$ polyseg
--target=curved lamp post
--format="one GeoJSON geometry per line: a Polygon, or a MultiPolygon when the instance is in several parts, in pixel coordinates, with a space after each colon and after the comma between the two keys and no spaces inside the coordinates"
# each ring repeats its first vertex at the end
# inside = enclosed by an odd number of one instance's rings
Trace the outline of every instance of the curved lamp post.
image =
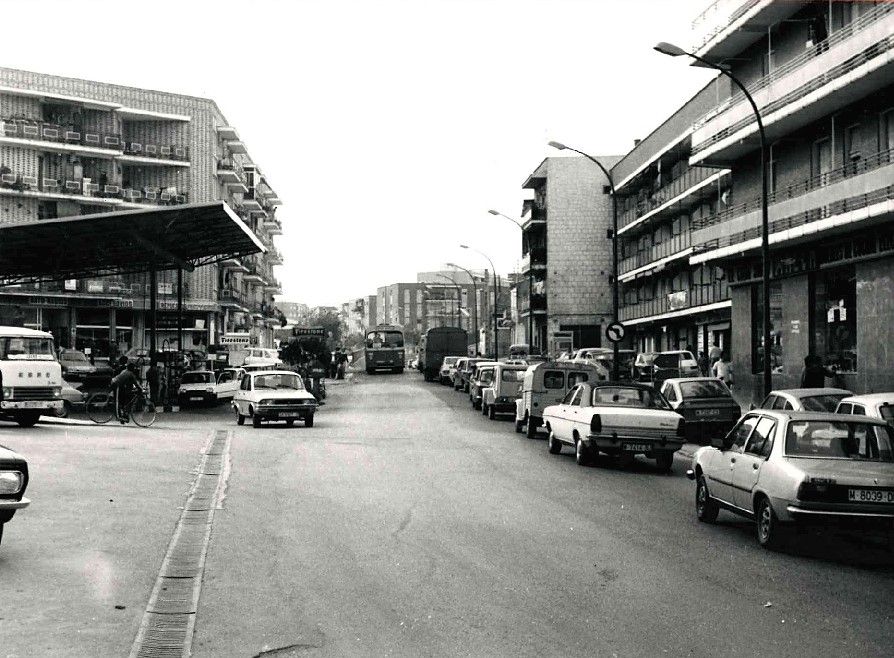
{"type": "Polygon", "coordinates": [[[447,266],[465,271],[469,275],[473,288],[473,296],[474,302],[472,310],[473,316],[472,315],[475,346],[475,356],[478,356],[478,310],[477,287],[474,276],[471,271],[456,264],[452,263],[446,263],[447,266]]]}
{"type": "Polygon", "coordinates": [[[461,297],[462,290],[460,286],[453,278],[441,273],[434,273],[438,276],[452,282],[454,286],[457,290],[458,294],[456,306],[456,311],[458,326],[462,329],[462,324],[461,317],[459,309],[462,300],[461,297]]]}
{"type": "MultiPolygon", "coordinates": [[[[529,297],[528,337],[529,349],[533,349],[533,311],[531,303],[531,296],[533,292],[533,275],[529,265],[528,283],[529,287],[528,293],[529,297]]],[[[498,211],[492,209],[487,211],[488,213],[495,216],[500,216],[506,218],[521,229],[524,237],[524,229],[522,224],[518,221],[498,211]]]]}
{"type": "Polygon", "coordinates": [[[488,256],[479,250],[465,245],[460,245],[461,248],[474,251],[485,257],[491,265],[493,278],[495,295],[493,312],[494,334],[494,360],[499,360],[498,339],[498,321],[497,308],[498,294],[496,272],[493,262],[488,256]]]}
{"type": "MultiPolygon", "coordinates": [[[[618,256],[618,243],[617,238],[618,224],[617,201],[613,180],[607,168],[591,155],[555,141],[550,141],[548,145],[559,150],[571,150],[587,158],[598,166],[608,179],[612,203],[612,312],[612,319],[614,324],[618,323],[619,315],[618,256]]],[[[615,382],[619,379],[619,348],[618,343],[613,341],[613,355],[612,378],[615,382]]]]}
{"type": "Polygon", "coordinates": [[[767,395],[772,389],[770,299],[770,268],[768,202],[768,175],[766,163],[766,139],[762,117],[755,101],[742,82],[722,66],[708,61],[675,45],[665,42],[660,42],[654,48],[657,52],[674,57],[685,55],[708,67],[716,70],[730,79],[744,95],[749,103],[756,118],[759,133],[761,172],[761,209],[762,213],[761,232],[762,276],[762,291],[763,375],[762,379],[763,387],[762,397],[767,395]]]}

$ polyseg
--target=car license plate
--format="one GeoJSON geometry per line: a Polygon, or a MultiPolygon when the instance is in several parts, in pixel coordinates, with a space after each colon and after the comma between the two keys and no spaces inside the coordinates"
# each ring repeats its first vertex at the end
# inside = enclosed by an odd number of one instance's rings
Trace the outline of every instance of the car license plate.
{"type": "Polygon", "coordinates": [[[280,418],[281,417],[286,418],[291,417],[295,417],[299,416],[299,412],[295,411],[287,411],[285,412],[281,412],[278,414],[280,418]]]}
{"type": "Polygon", "coordinates": [[[630,443],[626,443],[622,445],[622,450],[625,451],[644,452],[648,452],[651,448],[648,444],[630,443]]]}
{"type": "Polygon", "coordinates": [[[201,401],[204,399],[201,397],[190,397],[189,400],[192,401],[201,401]]]}
{"type": "Polygon", "coordinates": [[[865,489],[848,489],[848,500],[852,502],[862,502],[875,503],[894,504],[894,491],[869,490],[865,489]]]}
{"type": "Polygon", "coordinates": [[[721,412],[720,413],[720,409],[697,409],[695,413],[697,417],[702,417],[719,416],[721,412]]]}

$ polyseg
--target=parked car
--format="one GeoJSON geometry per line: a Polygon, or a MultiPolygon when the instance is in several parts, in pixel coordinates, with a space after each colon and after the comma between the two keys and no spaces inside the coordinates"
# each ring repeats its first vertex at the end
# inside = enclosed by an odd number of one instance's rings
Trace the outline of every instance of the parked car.
{"type": "Polygon", "coordinates": [[[253,369],[274,369],[281,368],[283,364],[278,349],[270,348],[261,348],[251,347],[246,350],[247,354],[242,365],[253,369]]]}
{"type": "Polygon", "coordinates": [[[727,436],[695,451],[687,476],[696,482],[696,515],[701,522],[714,523],[721,508],[756,521],[758,543],[767,548],[778,548],[783,543],[787,529],[794,525],[817,525],[827,527],[841,524],[884,532],[890,539],[894,537],[894,431],[883,419],[818,412],[760,409],[747,412],[727,436]]]}
{"type": "Polygon", "coordinates": [[[482,413],[488,416],[491,420],[495,419],[497,414],[516,414],[516,401],[521,395],[524,376],[528,365],[520,365],[507,362],[501,362],[494,367],[493,376],[489,385],[482,390],[482,413]]]}
{"type": "MultiPolygon", "coordinates": [[[[62,349],[59,354],[59,361],[62,368],[63,379],[70,382],[78,382],[83,383],[90,379],[95,378],[98,370],[96,366],[90,362],[84,351],[72,349],[62,349]]],[[[111,378],[110,372],[108,377],[111,378]]]]}
{"type": "Polygon", "coordinates": [[[24,457],[8,448],[0,445],[0,542],[2,542],[4,525],[11,520],[16,512],[29,506],[30,500],[24,497],[29,481],[29,475],[28,464],[24,457]]]}
{"type": "Polygon", "coordinates": [[[233,398],[237,391],[246,372],[244,368],[228,368],[218,372],[203,370],[185,372],[181,377],[177,397],[178,401],[181,406],[192,404],[215,404],[219,401],[233,398]]]}
{"type": "Polygon", "coordinates": [[[799,388],[795,389],[775,390],[770,392],[757,408],[764,409],[797,410],[830,412],[834,412],[840,400],[846,397],[855,395],[850,390],[835,388],[799,388]]]}
{"type": "Polygon", "coordinates": [[[313,395],[305,389],[302,379],[296,372],[279,370],[248,371],[242,378],[240,386],[231,403],[238,424],[243,425],[246,418],[250,418],[254,427],[260,427],[263,421],[285,421],[288,426],[292,426],[295,420],[300,419],[304,421],[306,427],[312,427],[314,423],[314,415],[318,406],[317,402],[313,395]]]}
{"type": "Polygon", "coordinates": [[[668,378],[699,377],[701,373],[698,363],[694,355],[689,350],[673,350],[669,351],[639,353],[633,363],[633,380],[643,382],[652,382],[658,385],[668,378]]]}
{"type": "Polygon", "coordinates": [[[499,363],[494,361],[483,361],[475,364],[475,372],[470,376],[469,391],[469,396],[473,409],[482,410],[483,390],[492,382],[494,374],[494,367],[499,363]]]}
{"type": "Polygon", "coordinates": [[[460,357],[456,362],[452,370],[451,380],[451,384],[454,390],[458,390],[461,384],[462,380],[461,372],[469,357],[460,357]]]}
{"type": "Polygon", "coordinates": [[[62,395],[63,406],[56,411],[56,416],[62,418],[66,418],[74,411],[85,409],[86,399],[90,396],[85,392],[78,389],[84,384],[78,383],[75,385],[63,380],[61,395],[62,395]]]}
{"type": "Polygon", "coordinates": [[[574,385],[560,404],[550,406],[543,410],[543,423],[549,433],[548,446],[550,454],[559,454],[564,443],[575,447],[577,464],[586,465],[599,451],[630,462],[636,454],[644,454],[647,458],[654,459],[661,470],[670,470],[673,463],[673,453],[681,448],[685,439],[685,419],[674,411],[660,393],[649,385],[637,383],[599,382],[587,382],[574,385]]]}
{"type": "Polygon", "coordinates": [[[864,415],[885,420],[894,427],[894,392],[886,392],[853,396],[842,398],[838,403],[834,413],[860,415],[864,415]]]}
{"type": "Polygon", "coordinates": [[[470,387],[470,380],[475,371],[477,364],[479,363],[488,361],[488,359],[480,357],[470,357],[464,362],[462,370],[457,371],[460,373],[460,386],[456,389],[468,394],[470,387]]]}
{"type": "Polygon", "coordinates": [[[516,404],[515,431],[520,432],[524,429],[528,438],[535,438],[537,430],[542,424],[542,410],[552,404],[556,404],[562,401],[569,390],[575,385],[582,382],[599,380],[599,371],[590,364],[578,363],[567,361],[547,361],[528,366],[523,377],[522,393],[516,404]]]}
{"type": "Polygon", "coordinates": [[[686,421],[686,436],[687,440],[703,443],[708,440],[725,436],[737,422],[742,412],[740,405],[735,401],[730,390],[723,380],[717,378],[699,377],[671,378],[664,381],[659,390],[675,411],[683,416],[686,421]]]}
{"type": "Polygon", "coordinates": [[[456,363],[462,357],[458,356],[445,356],[439,370],[439,383],[444,384],[452,383],[453,378],[453,373],[456,367],[456,363]]]}

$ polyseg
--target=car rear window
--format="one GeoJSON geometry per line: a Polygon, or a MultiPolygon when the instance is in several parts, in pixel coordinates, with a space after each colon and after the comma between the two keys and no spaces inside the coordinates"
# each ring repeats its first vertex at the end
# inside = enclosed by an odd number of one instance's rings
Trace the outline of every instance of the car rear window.
{"type": "Polygon", "coordinates": [[[181,384],[191,384],[210,383],[214,383],[214,377],[212,373],[190,373],[188,372],[183,374],[181,380],[181,384]]]}
{"type": "Polygon", "coordinates": [[[524,378],[525,370],[507,370],[502,371],[501,377],[502,381],[511,382],[522,382],[524,378]]]}
{"type": "Polygon", "coordinates": [[[678,368],[680,359],[678,354],[658,354],[652,364],[660,368],[678,368]]]}
{"type": "Polygon", "coordinates": [[[551,370],[544,372],[544,387],[547,389],[563,389],[565,385],[565,377],[564,372],[560,371],[551,370]]]}
{"type": "Polygon", "coordinates": [[[804,410],[811,411],[823,411],[834,412],[837,406],[839,401],[848,396],[848,394],[821,394],[823,395],[810,396],[802,398],[801,403],[804,410]]]}
{"type": "Polygon", "coordinates": [[[702,381],[681,381],[679,384],[683,399],[714,398],[722,397],[727,398],[732,398],[730,390],[719,380],[706,380],[702,381]]]}
{"type": "Polygon", "coordinates": [[[788,456],[816,457],[846,459],[864,461],[894,462],[894,441],[891,427],[855,422],[842,422],[805,420],[790,422],[786,434],[785,451],[788,456]]]}
{"type": "Polygon", "coordinates": [[[882,419],[889,421],[894,421],[894,405],[888,403],[884,403],[879,406],[879,414],[882,419]]]}
{"type": "Polygon", "coordinates": [[[593,406],[600,405],[624,406],[628,407],[656,409],[670,409],[668,403],[656,391],[646,388],[619,386],[603,386],[592,389],[592,402],[593,406]]]}

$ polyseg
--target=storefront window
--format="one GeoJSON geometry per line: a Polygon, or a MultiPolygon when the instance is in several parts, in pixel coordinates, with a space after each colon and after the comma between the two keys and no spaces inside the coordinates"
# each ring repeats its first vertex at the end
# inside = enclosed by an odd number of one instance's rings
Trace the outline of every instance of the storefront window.
{"type": "Polygon", "coordinates": [[[816,298],[814,324],[817,354],[822,357],[825,365],[834,366],[842,372],[856,372],[857,357],[856,292],[856,275],[854,266],[848,266],[831,271],[818,274],[816,280],[816,298]]]}
{"type": "MultiPolygon", "coordinates": [[[[782,283],[778,282],[770,282],[770,335],[771,347],[770,354],[772,372],[782,372],[784,345],[782,339],[782,283]]],[[[754,305],[752,311],[752,373],[763,373],[764,336],[763,317],[763,284],[756,284],[753,289],[753,295],[754,305]]]]}

